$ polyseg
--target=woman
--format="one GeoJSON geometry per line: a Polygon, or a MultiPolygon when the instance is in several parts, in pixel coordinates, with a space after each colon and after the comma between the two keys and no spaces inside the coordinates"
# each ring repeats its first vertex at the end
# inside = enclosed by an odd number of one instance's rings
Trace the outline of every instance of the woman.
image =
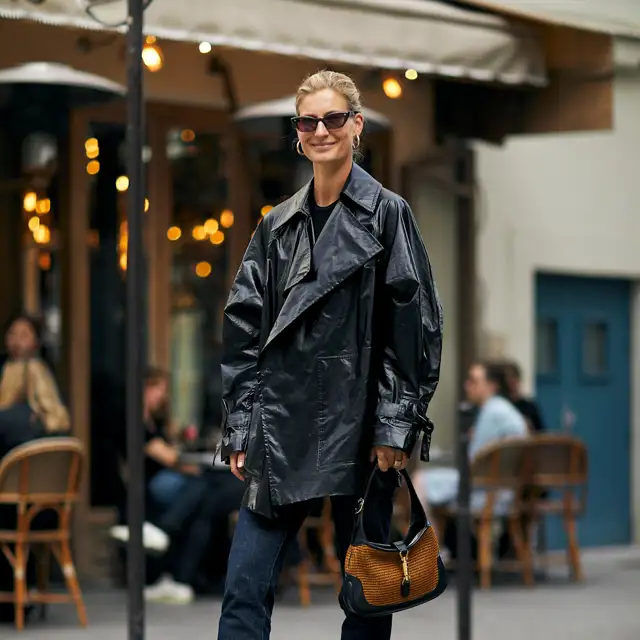
{"type": "Polygon", "coordinates": [[[61,400],[56,383],[47,365],[38,356],[40,345],[40,327],[38,322],[30,316],[22,314],[12,319],[8,324],[5,334],[5,343],[7,358],[0,372],[0,457],[16,446],[46,435],[64,434],[69,431],[70,425],[69,413],[61,400]]]}
{"type": "MultiPolygon", "coordinates": [[[[425,411],[438,383],[441,348],[442,315],[429,261],[409,205],[352,162],[365,127],[359,91],[349,77],[329,70],[308,77],[298,90],[296,104],[297,151],[313,164],[313,181],[262,219],[248,247],[225,309],[222,370],[224,419],[223,457],[246,486],[230,555],[218,637],[222,640],[261,640],[269,637],[275,586],[286,550],[306,517],[311,499],[331,496],[338,554],[342,562],[350,540],[356,502],[373,457],[383,471],[404,468],[420,431],[432,431],[425,411]]],[[[346,614],[342,639],[389,640],[391,631],[391,617],[368,620],[346,614]]],[[[388,535],[396,473],[382,475],[387,498],[369,529],[381,538],[388,535]]],[[[423,440],[423,457],[428,457],[428,436],[423,440]]]]}

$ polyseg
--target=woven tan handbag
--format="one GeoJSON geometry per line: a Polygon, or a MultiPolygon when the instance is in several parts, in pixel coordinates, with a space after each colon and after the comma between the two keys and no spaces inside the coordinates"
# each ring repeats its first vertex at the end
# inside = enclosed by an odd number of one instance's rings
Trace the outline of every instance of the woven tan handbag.
{"type": "Polygon", "coordinates": [[[340,598],[343,607],[352,613],[362,616],[375,616],[392,614],[428,602],[443,593],[446,587],[446,572],[439,554],[439,546],[433,529],[430,525],[407,472],[397,472],[405,479],[411,498],[411,523],[407,534],[403,540],[392,543],[370,542],[366,537],[363,514],[367,504],[376,501],[372,489],[372,481],[376,473],[381,473],[376,466],[368,480],[364,496],[359,503],[352,540],[346,555],[343,582],[340,598]]]}

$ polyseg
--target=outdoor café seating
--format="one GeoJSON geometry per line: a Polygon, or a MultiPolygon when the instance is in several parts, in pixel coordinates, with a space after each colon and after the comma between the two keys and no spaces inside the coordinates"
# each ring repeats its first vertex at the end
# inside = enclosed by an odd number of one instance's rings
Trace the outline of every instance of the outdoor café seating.
{"type": "Polygon", "coordinates": [[[32,604],[74,603],[80,624],[86,627],[87,617],[70,547],[70,528],[72,511],[78,497],[85,456],[84,448],[78,439],[69,437],[38,439],[15,448],[0,460],[0,507],[14,507],[17,513],[16,527],[7,528],[0,523],[0,550],[11,566],[14,579],[14,589],[10,592],[0,592],[0,603],[13,603],[15,610],[15,624],[18,630],[24,629],[25,608],[32,604]],[[52,554],[61,569],[68,594],[48,592],[52,554]],[[36,589],[28,589],[27,572],[29,558],[32,552],[36,560],[36,589]],[[31,528],[35,520],[49,511],[56,517],[46,522],[47,526],[31,528]]]}

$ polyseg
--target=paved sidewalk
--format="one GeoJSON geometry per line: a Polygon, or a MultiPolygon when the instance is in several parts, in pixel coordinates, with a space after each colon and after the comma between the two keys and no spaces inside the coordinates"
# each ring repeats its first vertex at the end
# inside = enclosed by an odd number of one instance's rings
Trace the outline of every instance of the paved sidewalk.
{"type": "MultiPolygon", "coordinates": [[[[640,636],[640,548],[616,552],[602,552],[585,558],[586,583],[582,585],[569,584],[562,573],[554,574],[549,582],[530,590],[514,585],[497,587],[488,592],[474,592],[474,640],[638,640],[640,636]]],[[[52,606],[47,623],[34,622],[20,635],[10,627],[0,627],[0,637],[4,640],[126,640],[125,594],[113,592],[93,592],[86,595],[90,625],[88,631],[77,628],[73,610],[63,605],[52,606]]],[[[273,624],[272,640],[330,640],[339,638],[341,615],[330,591],[314,591],[314,603],[305,611],[295,604],[295,593],[288,593],[284,601],[277,606],[273,624]]],[[[147,640],[187,639],[215,640],[219,601],[202,601],[192,606],[150,606],[147,611],[147,640]]],[[[395,617],[393,640],[408,639],[456,640],[455,609],[455,588],[451,589],[437,601],[395,617]]]]}

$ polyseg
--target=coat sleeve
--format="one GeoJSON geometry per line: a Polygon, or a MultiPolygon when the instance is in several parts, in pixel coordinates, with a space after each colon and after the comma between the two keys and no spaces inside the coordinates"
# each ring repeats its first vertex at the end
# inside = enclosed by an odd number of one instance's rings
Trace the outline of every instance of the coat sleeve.
{"type": "Polygon", "coordinates": [[[265,223],[261,221],[252,238],[246,251],[232,287],[224,312],[223,327],[223,349],[221,366],[223,415],[221,454],[223,460],[228,462],[231,453],[246,450],[254,393],[257,382],[257,366],[260,344],[264,292],[266,276],[266,252],[265,223]]]}
{"type": "Polygon", "coordinates": [[[382,231],[382,243],[385,248],[379,285],[380,292],[378,339],[382,346],[378,380],[378,400],[375,422],[374,445],[397,448],[411,454],[420,431],[424,431],[421,459],[428,460],[433,425],[427,417],[427,409],[438,384],[441,360],[443,319],[441,307],[428,256],[413,214],[407,203],[400,199],[388,203],[382,231]]]}

